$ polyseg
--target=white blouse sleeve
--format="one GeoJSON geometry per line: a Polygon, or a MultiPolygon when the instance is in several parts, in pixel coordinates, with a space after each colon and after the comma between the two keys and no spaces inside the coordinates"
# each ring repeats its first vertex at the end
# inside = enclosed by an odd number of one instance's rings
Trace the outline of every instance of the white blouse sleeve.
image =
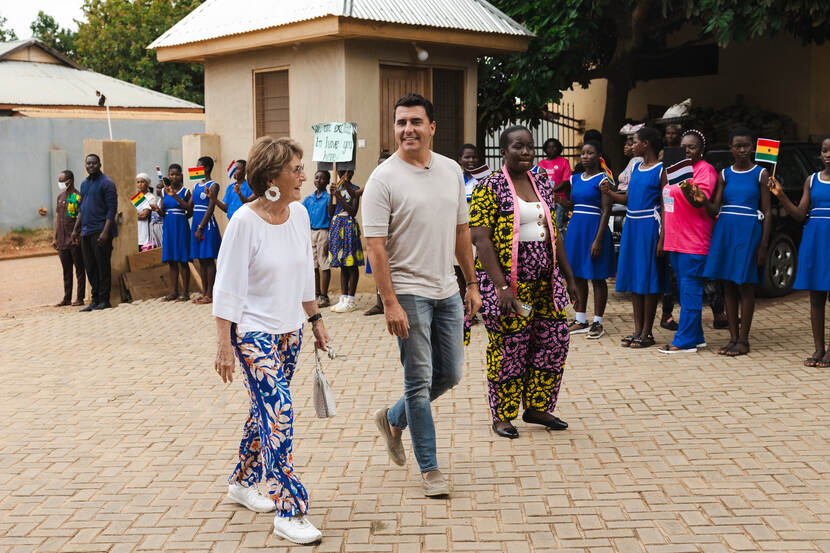
{"type": "Polygon", "coordinates": [[[311,241],[311,235],[310,220],[307,210],[299,210],[302,216],[298,218],[301,221],[300,226],[300,230],[306,238],[304,246],[306,261],[306,266],[304,270],[304,284],[301,302],[313,301],[316,299],[315,294],[315,279],[313,251],[311,241]]]}
{"type": "Polygon", "coordinates": [[[248,268],[253,247],[254,229],[249,218],[240,210],[237,216],[233,217],[227,226],[218,255],[216,275],[213,296],[213,316],[233,322],[240,322],[248,289],[248,268]]]}

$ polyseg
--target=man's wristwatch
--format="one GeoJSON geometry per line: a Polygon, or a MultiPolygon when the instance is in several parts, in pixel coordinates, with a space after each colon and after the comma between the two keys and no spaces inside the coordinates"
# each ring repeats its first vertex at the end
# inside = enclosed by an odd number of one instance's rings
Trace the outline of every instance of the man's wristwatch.
{"type": "Polygon", "coordinates": [[[318,312],[307,319],[309,323],[313,324],[318,321],[322,319],[322,315],[318,312]]]}

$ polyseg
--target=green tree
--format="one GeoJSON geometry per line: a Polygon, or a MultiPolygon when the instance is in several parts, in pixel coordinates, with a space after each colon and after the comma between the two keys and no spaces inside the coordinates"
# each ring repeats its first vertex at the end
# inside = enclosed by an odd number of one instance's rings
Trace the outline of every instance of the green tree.
{"type": "Polygon", "coordinates": [[[54,18],[42,11],[39,11],[35,20],[31,23],[30,28],[34,37],[40,40],[49,46],[73,59],[75,57],[74,45],[76,33],[69,29],[60,27],[54,18]]]}
{"type": "Polygon", "coordinates": [[[17,40],[17,36],[14,30],[6,27],[7,23],[7,19],[0,15],[0,42],[7,42],[17,40]]]}
{"type": "Polygon", "coordinates": [[[526,53],[479,60],[479,135],[496,130],[508,121],[525,120],[535,125],[540,119],[553,117],[547,111],[547,103],[561,100],[561,92],[576,83],[585,87],[594,78],[607,78],[606,98],[602,129],[607,151],[615,167],[621,163],[621,140],[617,132],[624,121],[629,92],[635,84],[635,65],[644,53],[665,48],[668,35],[686,25],[701,30],[689,43],[696,43],[714,37],[722,47],[731,42],[772,35],[785,30],[806,41],[820,42],[830,37],[830,3],[825,0],[559,0],[555,5],[549,0],[492,0],[497,7],[536,34],[526,53]]]}
{"type": "Polygon", "coordinates": [[[85,0],[83,6],[85,21],[80,22],[74,45],[77,62],[87,68],[141,86],[201,104],[204,100],[204,77],[202,64],[170,63],[159,63],[153,51],[147,50],[146,46],[198,6],[204,0],[85,0]]]}

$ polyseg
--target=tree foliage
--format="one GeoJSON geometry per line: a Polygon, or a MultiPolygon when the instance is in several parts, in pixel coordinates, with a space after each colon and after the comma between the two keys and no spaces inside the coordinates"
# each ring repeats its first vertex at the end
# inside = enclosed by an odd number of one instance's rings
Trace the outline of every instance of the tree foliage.
{"type": "Polygon", "coordinates": [[[65,54],[71,58],[75,57],[74,45],[75,41],[76,33],[70,29],[60,27],[54,18],[42,11],[39,11],[35,20],[31,23],[30,28],[34,37],[40,40],[49,46],[65,54]]]}
{"type": "Polygon", "coordinates": [[[820,42],[830,37],[830,3],[826,0],[560,0],[555,3],[549,0],[491,0],[495,6],[536,34],[526,53],[479,60],[479,128],[490,133],[508,122],[523,120],[535,124],[546,115],[547,104],[561,99],[561,91],[569,89],[576,83],[585,87],[594,78],[605,78],[608,82],[602,135],[610,140],[605,149],[618,150],[616,132],[624,120],[628,93],[635,85],[635,64],[643,54],[664,49],[669,35],[685,26],[700,30],[693,42],[716,40],[722,47],[732,42],[772,36],[781,31],[787,31],[807,42],[820,42]]]}
{"type": "Polygon", "coordinates": [[[7,19],[0,15],[0,42],[7,42],[17,40],[17,36],[14,30],[6,27],[7,23],[7,19]]]}
{"type": "Polygon", "coordinates": [[[148,88],[201,104],[204,100],[203,86],[204,82],[203,67],[199,64],[169,63],[158,63],[154,51],[145,49],[147,45],[203,2],[201,0],[84,0],[83,9],[85,21],[80,23],[75,44],[78,62],[89,69],[148,88]]]}

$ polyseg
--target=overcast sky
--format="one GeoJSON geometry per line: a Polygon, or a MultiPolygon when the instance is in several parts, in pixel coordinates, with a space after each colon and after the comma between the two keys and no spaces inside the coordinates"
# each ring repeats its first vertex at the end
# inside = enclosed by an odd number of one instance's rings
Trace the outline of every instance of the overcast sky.
{"type": "Polygon", "coordinates": [[[82,19],[82,12],[81,7],[84,0],[0,0],[0,16],[7,19],[6,26],[14,30],[19,39],[31,38],[30,24],[36,18],[37,12],[41,10],[55,18],[61,27],[67,27],[74,30],[78,28],[73,19],[82,19]]]}

